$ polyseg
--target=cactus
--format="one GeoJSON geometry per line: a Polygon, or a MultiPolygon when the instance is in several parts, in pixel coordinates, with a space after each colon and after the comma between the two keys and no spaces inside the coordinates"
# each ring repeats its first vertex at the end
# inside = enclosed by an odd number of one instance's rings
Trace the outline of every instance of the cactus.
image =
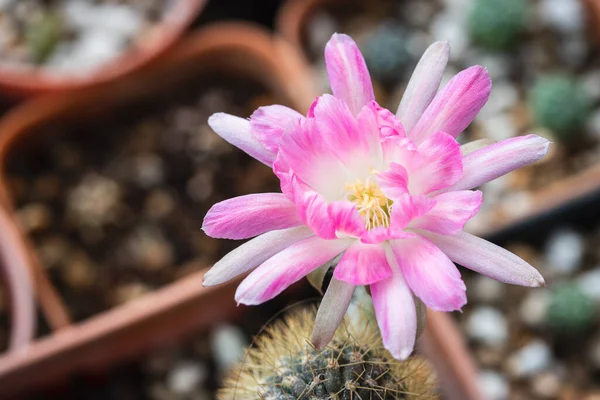
{"type": "Polygon", "coordinates": [[[402,79],[404,73],[411,60],[409,52],[407,48],[407,36],[404,30],[400,26],[390,23],[383,23],[377,27],[365,38],[362,50],[367,66],[372,77],[376,80],[385,84],[390,84],[402,79]]]}
{"type": "Polygon", "coordinates": [[[555,288],[551,293],[551,298],[546,317],[547,324],[552,329],[561,333],[576,333],[586,329],[590,326],[594,319],[594,310],[592,301],[577,285],[570,283],[566,283],[555,288]]]}
{"type": "Polygon", "coordinates": [[[27,26],[26,33],[26,37],[30,53],[33,61],[37,64],[42,64],[51,56],[59,42],[63,27],[63,23],[60,15],[53,13],[45,13],[39,21],[34,22],[27,26]]]}
{"type": "Polygon", "coordinates": [[[315,313],[314,309],[303,309],[272,325],[256,341],[256,345],[247,352],[247,358],[238,369],[234,369],[218,396],[220,400],[246,400],[253,399],[276,400],[361,399],[365,400],[418,399],[436,399],[435,382],[431,369],[422,359],[414,357],[406,361],[395,361],[383,347],[377,326],[365,319],[360,328],[348,322],[341,325],[329,346],[319,352],[309,344],[315,313]]]}
{"type": "Polygon", "coordinates": [[[581,139],[585,125],[592,111],[591,102],[585,90],[573,79],[567,76],[557,74],[546,76],[538,80],[531,91],[530,96],[531,107],[536,123],[551,130],[556,139],[566,144],[575,144],[581,139]]]}
{"type": "Polygon", "coordinates": [[[528,10],[528,0],[476,0],[470,12],[468,22],[469,30],[472,40],[478,45],[490,50],[509,50],[516,44],[519,37],[526,27],[528,10]]]}

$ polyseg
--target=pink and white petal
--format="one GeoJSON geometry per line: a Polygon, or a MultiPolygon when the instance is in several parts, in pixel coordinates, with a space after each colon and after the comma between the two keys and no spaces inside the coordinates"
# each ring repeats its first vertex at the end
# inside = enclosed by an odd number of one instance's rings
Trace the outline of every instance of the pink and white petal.
{"type": "Polygon", "coordinates": [[[329,216],[333,223],[335,229],[335,233],[338,238],[351,237],[358,238],[366,231],[365,222],[361,215],[359,214],[355,204],[346,200],[334,202],[328,204],[328,210],[329,216]]]}
{"type": "Polygon", "coordinates": [[[437,131],[443,131],[456,138],[472,121],[487,101],[491,90],[491,80],[486,69],[480,66],[473,66],[459,73],[438,93],[410,132],[408,136],[418,144],[437,131]]]}
{"type": "Polygon", "coordinates": [[[278,153],[278,147],[282,136],[287,126],[292,123],[304,118],[300,113],[292,109],[282,105],[272,105],[260,107],[251,115],[250,120],[251,131],[255,138],[267,149],[274,153],[278,153]]]}
{"type": "Polygon", "coordinates": [[[250,122],[246,119],[223,113],[217,113],[210,116],[208,120],[209,126],[221,137],[229,143],[237,147],[259,161],[271,167],[275,158],[275,154],[266,148],[252,135],[250,122]]]}
{"type": "Polygon", "coordinates": [[[292,184],[295,197],[294,203],[296,204],[297,213],[302,222],[312,230],[315,234],[324,239],[336,239],[336,227],[334,222],[330,215],[330,210],[328,204],[320,194],[300,183],[293,177],[292,184]]]}
{"type": "Polygon", "coordinates": [[[530,287],[546,286],[543,277],[535,268],[511,252],[490,242],[473,235],[463,232],[450,236],[427,232],[421,233],[434,243],[453,261],[460,265],[499,281],[506,283],[530,287]]]}
{"type": "Polygon", "coordinates": [[[295,204],[280,193],[260,193],[241,196],[226,200],[213,205],[204,219],[202,228],[207,235],[214,238],[237,239],[245,239],[256,236],[269,231],[293,227],[302,224],[297,215],[295,204]]]}
{"type": "Polygon", "coordinates": [[[355,286],[351,284],[333,278],[330,283],[320,304],[316,317],[311,340],[316,349],[320,350],[326,347],[332,340],[336,330],[342,321],[345,315],[355,290],[355,286]]]}
{"type": "Polygon", "coordinates": [[[273,171],[280,181],[280,187],[284,195],[291,201],[295,201],[295,195],[294,195],[292,179],[293,179],[294,175],[285,161],[281,156],[281,154],[277,154],[276,158],[273,164],[273,171]]]}
{"type": "Polygon", "coordinates": [[[460,310],[466,303],[466,288],[459,271],[449,258],[434,244],[423,237],[415,236],[416,237],[400,240],[395,240],[390,242],[394,254],[400,266],[405,279],[411,289],[429,308],[439,311],[449,311],[460,310]]]}
{"type": "Polygon", "coordinates": [[[438,41],[429,46],[418,63],[410,79],[398,108],[396,115],[403,123],[406,131],[410,132],[429,105],[437,92],[450,55],[450,45],[445,41],[438,41]]]}
{"type": "Polygon", "coordinates": [[[409,174],[409,181],[408,186],[411,194],[416,195],[423,194],[427,194],[454,184],[460,179],[463,173],[462,158],[459,145],[453,137],[446,133],[441,131],[429,135],[417,148],[420,155],[421,159],[410,164],[405,164],[409,174]]]}
{"type": "Polygon", "coordinates": [[[203,277],[203,286],[213,286],[221,284],[230,280],[253,269],[274,255],[292,245],[309,237],[313,237],[315,235],[309,228],[302,226],[281,230],[268,232],[253,239],[241,245],[226,255],[213,266],[203,277]]]}
{"type": "Polygon", "coordinates": [[[453,235],[463,230],[465,223],[477,213],[482,203],[482,195],[481,191],[476,191],[464,190],[444,193],[433,197],[435,204],[426,214],[412,221],[408,227],[413,228],[422,229],[445,235],[453,235]]]}
{"type": "Polygon", "coordinates": [[[288,287],[333,258],[345,250],[353,241],[352,239],[338,240],[326,240],[313,236],[296,243],[271,257],[257,268],[244,279],[236,291],[235,298],[238,304],[255,305],[265,302],[275,297],[288,287]]]}
{"type": "Polygon", "coordinates": [[[335,33],[328,42],[325,49],[325,60],[331,88],[334,96],[346,102],[354,115],[358,114],[364,106],[375,98],[370,76],[364,59],[355,42],[348,35],[335,33]]]}
{"type": "Polygon", "coordinates": [[[405,129],[402,123],[393,113],[386,109],[380,106],[376,101],[371,102],[371,107],[376,110],[378,118],[378,124],[380,127],[380,132],[382,139],[390,136],[396,136],[400,138],[405,138],[406,134],[405,129]]]}
{"type": "Polygon", "coordinates": [[[380,188],[388,198],[395,199],[403,195],[408,194],[408,174],[406,170],[402,165],[392,162],[389,167],[389,170],[377,174],[376,178],[380,188]]]}
{"type": "Polygon", "coordinates": [[[294,175],[322,195],[330,202],[342,198],[345,192],[344,186],[349,180],[350,173],[342,162],[336,156],[329,145],[322,138],[315,119],[308,118],[293,123],[288,127],[279,147],[279,157],[294,175]]]}
{"type": "Polygon", "coordinates": [[[334,268],[333,278],[355,285],[368,285],[389,278],[392,273],[387,261],[384,247],[382,245],[368,244],[361,243],[360,241],[355,241],[344,253],[337,266],[334,268]]]}
{"type": "Polygon", "coordinates": [[[321,138],[331,150],[345,165],[348,170],[352,171],[357,178],[362,179],[369,175],[372,168],[380,168],[382,151],[381,146],[377,112],[371,103],[363,108],[355,118],[345,102],[329,94],[320,96],[314,110],[316,123],[321,134],[321,138]]]}
{"type": "Polygon", "coordinates": [[[396,163],[405,166],[416,165],[422,158],[418,152],[417,148],[411,140],[395,135],[390,135],[382,138],[383,159],[384,169],[389,167],[391,163],[396,163]]]}
{"type": "Polygon", "coordinates": [[[389,278],[378,282],[370,286],[371,293],[376,317],[380,330],[384,346],[391,353],[394,358],[403,360],[409,357],[414,348],[417,330],[417,316],[412,293],[404,279],[399,267],[393,255],[389,249],[385,252],[393,273],[389,278]]]}
{"type": "Polygon", "coordinates": [[[547,139],[536,135],[528,135],[508,139],[501,141],[476,151],[468,155],[463,158],[463,175],[461,179],[451,186],[444,189],[444,191],[468,189],[472,189],[512,171],[537,161],[544,157],[547,153],[550,143],[547,139]]]}

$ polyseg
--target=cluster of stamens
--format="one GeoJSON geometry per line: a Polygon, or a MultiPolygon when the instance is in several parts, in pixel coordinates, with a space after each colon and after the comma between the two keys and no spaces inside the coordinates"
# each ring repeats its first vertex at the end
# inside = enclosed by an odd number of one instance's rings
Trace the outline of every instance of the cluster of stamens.
{"type": "Polygon", "coordinates": [[[350,183],[345,186],[347,193],[347,199],[355,203],[358,211],[365,221],[365,225],[368,230],[378,227],[389,227],[390,223],[392,200],[388,199],[371,176],[364,182],[358,180],[354,183],[350,183]]]}

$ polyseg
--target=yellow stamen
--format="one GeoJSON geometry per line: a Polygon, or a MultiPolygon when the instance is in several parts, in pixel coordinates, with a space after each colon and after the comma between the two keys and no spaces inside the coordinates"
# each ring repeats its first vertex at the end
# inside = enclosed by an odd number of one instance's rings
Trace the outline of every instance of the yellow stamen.
{"type": "Polygon", "coordinates": [[[367,229],[379,227],[389,227],[390,223],[390,217],[392,201],[388,199],[379,187],[376,182],[372,182],[370,177],[365,182],[357,181],[346,185],[347,198],[356,204],[358,212],[365,220],[365,225],[367,229]]]}

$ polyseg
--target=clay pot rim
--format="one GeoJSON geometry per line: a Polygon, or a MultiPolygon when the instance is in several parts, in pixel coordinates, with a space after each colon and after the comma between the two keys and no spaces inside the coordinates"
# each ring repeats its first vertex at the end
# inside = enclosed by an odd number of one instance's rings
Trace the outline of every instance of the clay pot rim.
{"type": "Polygon", "coordinates": [[[205,6],[207,0],[178,0],[173,6],[155,26],[157,32],[154,36],[152,45],[135,50],[128,50],[114,59],[83,75],[75,77],[60,73],[55,75],[41,68],[29,67],[22,69],[15,67],[0,66],[0,87],[4,92],[20,97],[43,93],[69,91],[104,84],[128,74],[153,61],[174,45],[188,27],[205,6]]]}

